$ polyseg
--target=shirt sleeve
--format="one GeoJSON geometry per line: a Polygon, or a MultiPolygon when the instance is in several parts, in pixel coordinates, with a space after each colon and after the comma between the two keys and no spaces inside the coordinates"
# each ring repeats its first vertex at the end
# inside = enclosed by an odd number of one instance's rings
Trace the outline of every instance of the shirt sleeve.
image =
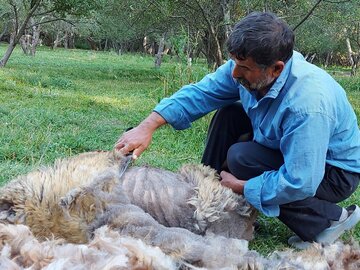
{"type": "Polygon", "coordinates": [[[301,200],[314,195],[323,178],[325,169],[326,157],[333,120],[328,116],[318,112],[312,113],[300,113],[296,114],[284,121],[283,128],[283,136],[280,141],[280,149],[284,157],[284,164],[280,167],[278,171],[268,171],[257,177],[248,180],[245,185],[244,192],[246,199],[256,208],[267,216],[273,217],[280,215],[280,205],[299,200],[301,200]]]}
{"type": "Polygon", "coordinates": [[[230,60],[220,67],[213,73],[207,75],[199,82],[195,84],[191,84],[183,87],[169,98],[164,98],[153,110],[158,113],[171,125],[176,129],[184,129],[190,127],[192,122],[204,115],[214,110],[239,100],[239,92],[238,88],[239,84],[232,78],[232,72],[234,64],[232,60],[230,60]]]}

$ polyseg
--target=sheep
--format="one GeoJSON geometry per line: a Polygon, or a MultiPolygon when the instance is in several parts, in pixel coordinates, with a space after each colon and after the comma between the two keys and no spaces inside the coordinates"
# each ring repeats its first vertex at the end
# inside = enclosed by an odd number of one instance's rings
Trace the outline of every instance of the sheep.
{"type": "Polygon", "coordinates": [[[160,247],[162,251],[179,260],[207,267],[217,267],[227,262],[235,264],[239,262],[238,255],[247,251],[247,241],[253,237],[253,223],[257,214],[246,202],[243,197],[235,194],[229,189],[222,187],[214,170],[202,165],[189,165],[184,167],[177,173],[149,167],[131,167],[121,176],[119,172],[124,162],[124,157],[115,152],[94,152],[81,154],[69,159],[57,161],[53,167],[39,170],[17,178],[10,182],[0,190],[0,218],[3,223],[27,225],[35,236],[41,240],[53,237],[72,243],[84,244],[90,242],[94,230],[106,224],[121,234],[143,240],[148,245],[160,247]],[[222,256],[223,250],[233,248],[233,252],[222,256]],[[220,254],[224,259],[219,259],[220,254]]]}
{"type": "Polygon", "coordinates": [[[268,257],[263,257],[255,251],[248,250],[248,242],[253,236],[253,222],[257,214],[242,197],[221,186],[217,175],[213,169],[200,165],[186,165],[177,173],[144,166],[140,167],[132,166],[121,175],[125,162],[124,157],[115,152],[92,152],[81,154],[69,159],[57,161],[53,167],[44,168],[16,178],[0,189],[0,224],[0,268],[11,269],[157,269],[245,269],[359,269],[360,252],[357,244],[345,245],[340,242],[324,247],[315,244],[308,250],[301,252],[290,250],[275,252],[268,257]]]}

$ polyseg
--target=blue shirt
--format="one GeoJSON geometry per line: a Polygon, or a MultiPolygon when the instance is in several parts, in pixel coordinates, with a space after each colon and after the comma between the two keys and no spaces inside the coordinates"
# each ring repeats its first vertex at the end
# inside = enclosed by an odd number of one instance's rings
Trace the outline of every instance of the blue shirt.
{"type": "Polygon", "coordinates": [[[212,73],[206,76],[198,83],[185,86],[169,98],[164,99],[153,109],[158,113],[170,124],[176,129],[184,129],[189,127],[193,121],[209,112],[237,101],[241,100],[244,108],[252,123],[255,141],[267,147],[280,150],[284,158],[284,164],[277,170],[267,171],[259,176],[249,179],[244,188],[244,195],[249,203],[268,216],[279,216],[279,205],[307,198],[314,195],[324,175],[326,163],[348,171],[360,173],[360,134],[355,113],[347,98],[344,90],[332,77],[323,70],[307,62],[300,53],[294,52],[293,56],[286,64],[282,72],[266,95],[260,101],[248,91],[232,77],[232,71],[235,65],[234,61],[230,60],[212,73]]]}

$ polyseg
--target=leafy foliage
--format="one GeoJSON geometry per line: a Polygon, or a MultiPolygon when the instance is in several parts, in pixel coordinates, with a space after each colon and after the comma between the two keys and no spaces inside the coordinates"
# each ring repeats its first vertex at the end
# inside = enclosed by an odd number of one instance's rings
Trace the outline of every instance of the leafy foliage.
{"type": "Polygon", "coordinates": [[[37,24],[46,15],[48,22],[57,19],[63,19],[67,22],[52,22],[42,29],[44,35],[54,41],[61,31],[63,37],[68,33],[77,37],[78,43],[84,48],[88,38],[98,44],[92,49],[113,49],[118,52],[131,51],[144,51],[142,42],[145,36],[149,39],[155,50],[158,42],[161,37],[165,36],[167,40],[167,47],[173,49],[172,53],[178,54],[184,52],[185,56],[195,58],[205,56],[209,65],[215,62],[219,63],[227,56],[224,43],[232,25],[247,14],[253,11],[272,11],[287,21],[291,27],[297,27],[296,32],[297,39],[296,49],[306,54],[316,54],[315,60],[322,63],[331,54],[334,63],[347,64],[347,55],[345,39],[349,38],[355,51],[360,49],[359,35],[360,1],[344,1],[316,0],[272,1],[222,0],[218,1],[192,0],[157,0],[153,1],[141,0],[101,0],[97,1],[81,0],[10,0],[0,0],[0,31],[5,28],[13,11],[9,3],[14,3],[18,10],[20,18],[24,18],[33,4],[40,3],[35,15],[37,24]],[[187,41],[179,47],[182,39],[187,41]]]}
{"type": "Polygon", "coordinates": [[[84,15],[88,13],[89,11],[97,9],[101,7],[101,5],[99,1],[78,0],[53,0],[48,4],[52,4],[54,10],[55,10],[63,15],[67,14],[76,15],[84,15]]]}

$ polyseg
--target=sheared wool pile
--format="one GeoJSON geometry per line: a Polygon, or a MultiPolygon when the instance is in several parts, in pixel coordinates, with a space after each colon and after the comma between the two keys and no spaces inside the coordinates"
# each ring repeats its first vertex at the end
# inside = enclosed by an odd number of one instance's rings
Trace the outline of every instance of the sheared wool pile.
{"type": "MultiPolygon", "coordinates": [[[[324,247],[315,244],[310,248],[304,251],[298,252],[290,250],[280,252],[276,251],[266,258],[256,252],[243,250],[243,253],[232,255],[239,255],[236,263],[213,268],[200,268],[165,254],[159,248],[146,245],[142,240],[129,237],[121,237],[120,234],[104,226],[96,230],[93,240],[88,245],[66,243],[62,240],[51,240],[40,242],[33,236],[28,227],[21,225],[6,225],[0,224],[0,249],[1,253],[0,260],[0,269],[16,270],[21,269],[29,269],[33,270],[42,269],[56,270],[65,269],[74,269],[79,270],[86,269],[101,270],[106,269],[161,270],[184,269],[247,269],[260,270],[271,269],[338,270],[355,270],[360,269],[360,250],[358,244],[346,245],[340,242],[324,247]]],[[[224,253],[229,252],[224,249],[224,253]]]]}

